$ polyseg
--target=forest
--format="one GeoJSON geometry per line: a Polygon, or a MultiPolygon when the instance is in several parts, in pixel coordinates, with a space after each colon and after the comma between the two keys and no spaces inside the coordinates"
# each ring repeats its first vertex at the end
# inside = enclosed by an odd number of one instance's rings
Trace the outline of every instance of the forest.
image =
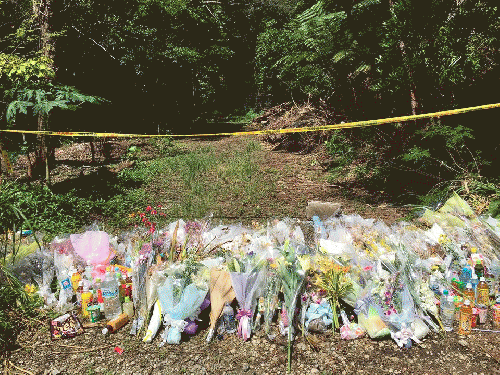
{"type": "MultiPolygon", "coordinates": [[[[315,103],[347,121],[365,120],[426,113],[500,102],[496,88],[500,73],[496,61],[499,45],[500,22],[498,4],[491,0],[322,0],[318,1],[302,0],[180,0],[70,1],[32,0],[28,1],[1,1],[0,73],[2,128],[29,130],[92,131],[144,134],[209,133],[217,131],[216,123],[238,118],[250,119],[268,108],[285,103],[315,103]]],[[[498,108],[446,118],[414,121],[381,127],[331,133],[327,142],[329,152],[336,157],[339,171],[356,160],[365,166],[358,171],[386,180],[398,168],[411,168],[431,177],[432,185],[463,186],[485,196],[497,195],[497,140],[492,136],[498,108]]],[[[56,137],[4,135],[3,146],[13,152],[23,145],[25,149],[36,149],[38,160],[49,159],[58,141],[56,137]]]]}

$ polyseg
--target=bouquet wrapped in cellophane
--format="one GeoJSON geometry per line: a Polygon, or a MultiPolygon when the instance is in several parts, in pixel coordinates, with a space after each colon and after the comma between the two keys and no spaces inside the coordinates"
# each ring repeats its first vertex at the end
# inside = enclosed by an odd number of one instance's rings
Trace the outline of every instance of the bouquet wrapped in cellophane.
{"type": "Polygon", "coordinates": [[[254,256],[248,256],[243,262],[235,257],[231,258],[227,262],[230,273],[231,281],[235,295],[240,307],[236,317],[239,322],[238,327],[238,336],[245,341],[250,338],[252,329],[252,320],[258,297],[262,295],[265,285],[266,270],[264,266],[266,261],[260,261],[254,256]]]}

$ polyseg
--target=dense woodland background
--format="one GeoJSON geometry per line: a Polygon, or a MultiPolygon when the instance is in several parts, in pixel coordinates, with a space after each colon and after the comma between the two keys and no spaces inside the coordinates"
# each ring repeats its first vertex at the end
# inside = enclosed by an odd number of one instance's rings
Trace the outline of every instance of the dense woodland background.
{"type": "MultiPolygon", "coordinates": [[[[343,119],[352,121],[430,112],[499,102],[498,84],[500,70],[497,63],[500,29],[499,4],[492,0],[253,0],[199,0],[57,1],[45,0],[5,1],[0,2],[0,84],[2,88],[2,126],[22,129],[160,133],[215,132],[218,123],[237,118],[251,118],[268,108],[285,102],[317,104],[343,119]]],[[[403,166],[430,178],[429,186],[464,187],[487,197],[498,196],[498,141],[494,135],[499,109],[445,118],[384,126],[377,129],[354,130],[332,133],[327,144],[329,152],[336,158],[338,174],[355,162],[360,176],[386,180],[403,166]]],[[[25,149],[36,145],[38,161],[49,158],[58,139],[26,136],[25,149]]],[[[12,152],[21,144],[20,136],[3,135],[3,144],[12,152]]]]}

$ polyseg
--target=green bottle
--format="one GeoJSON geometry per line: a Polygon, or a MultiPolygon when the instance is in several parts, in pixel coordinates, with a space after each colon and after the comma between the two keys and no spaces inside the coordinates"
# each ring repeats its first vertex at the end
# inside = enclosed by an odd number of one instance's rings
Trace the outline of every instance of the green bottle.
{"type": "Polygon", "coordinates": [[[484,277],[484,267],[480,259],[479,258],[476,262],[474,269],[475,269],[475,274],[476,274],[478,278],[484,277]]]}

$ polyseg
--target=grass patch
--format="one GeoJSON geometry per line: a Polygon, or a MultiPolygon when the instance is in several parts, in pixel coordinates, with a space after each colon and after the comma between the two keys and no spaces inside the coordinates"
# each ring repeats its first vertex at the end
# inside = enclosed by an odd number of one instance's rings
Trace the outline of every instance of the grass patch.
{"type": "Polygon", "coordinates": [[[169,219],[180,218],[189,219],[202,218],[211,213],[216,217],[226,217],[231,218],[243,216],[248,217],[262,215],[261,201],[274,190],[276,177],[259,167],[256,160],[262,150],[261,144],[253,140],[242,144],[241,150],[217,150],[209,146],[202,147],[190,152],[184,152],[147,161],[139,161],[134,169],[122,171],[120,179],[142,184],[139,188],[129,189],[119,199],[127,204],[120,204],[121,208],[134,206],[139,207],[152,203],[163,205],[162,210],[169,219]]]}

